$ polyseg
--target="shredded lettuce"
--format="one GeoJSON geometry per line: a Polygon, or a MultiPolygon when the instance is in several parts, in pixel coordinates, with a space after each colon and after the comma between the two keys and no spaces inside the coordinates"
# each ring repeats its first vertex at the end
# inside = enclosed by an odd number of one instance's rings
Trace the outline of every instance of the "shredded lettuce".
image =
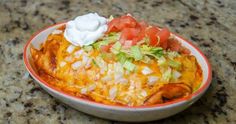
{"type": "Polygon", "coordinates": [[[108,36],[106,36],[102,39],[107,40],[114,42],[118,41],[120,37],[120,33],[112,32],[113,33],[109,33],[108,36]]]}
{"type": "Polygon", "coordinates": [[[151,60],[148,56],[145,55],[141,61],[145,63],[149,63],[151,60]]]}
{"type": "Polygon", "coordinates": [[[148,37],[144,37],[141,41],[137,42],[137,46],[138,44],[139,46],[143,44],[149,44],[149,38],[148,37]]]}
{"type": "Polygon", "coordinates": [[[107,70],[107,64],[101,57],[97,56],[95,59],[96,64],[102,69],[105,71],[107,70]]]}
{"type": "Polygon", "coordinates": [[[167,61],[164,56],[160,57],[158,60],[158,64],[159,66],[163,66],[167,64],[167,61]]]}
{"type": "Polygon", "coordinates": [[[110,58],[108,59],[112,58],[113,54],[111,53],[102,52],[99,56],[103,59],[105,59],[110,58]]]}
{"type": "Polygon", "coordinates": [[[134,71],[135,67],[136,67],[135,64],[134,64],[131,62],[127,60],[126,60],[124,64],[123,63],[123,67],[129,71],[134,71]]]}
{"type": "Polygon", "coordinates": [[[101,46],[110,44],[111,43],[118,41],[118,40],[120,36],[120,34],[118,33],[110,33],[110,34],[102,38],[101,40],[94,43],[93,46],[95,49],[100,49],[101,46]]]}
{"type": "Polygon", "coordinates": [[[137,46],[133,46],[129,49],[131,49],[131,53],[133,57],[136,61],[139,60],[140,60],[144,57],[143,56],[139,47],[137,46]]]}
{"type": "Polygon", "coordinates": [[[119,62],[123,64],[123,62],[124,64],[127,59],[126,54],[122,52],[121,52],[117,54],[117,58],[119,62]]]}
{"type": "Polygon", "coordinates": [[[170,80],[172,76],[172,72],[171,68],[169,68],[165,71],[164,72],[162,75],[162,80],[168,82],[170,81],[168,80],[170,80]]]}
{"type": "Polygon", "coordinates": [[[130,50],[131,49],[120,49],[122,50],[119,50],[125,54],[127,58],[133,58],[133,56],[130,50]]]}
{"type": "Polygon", "coordinates": [[[92,62],[95,66],[100,67],[98,65],[94,59],[92,59],[92,62]]]}
{"type": "Polygon", "coordinates": [[[157,59],[161,57],[162,55],[163,57],[163,49],[160,47],[153,47],[146,45],[142,45],[141,48],[141,50],[143,54],[151,56],[157,59]]]}
{"type": "Polygon", "coordinates": [[[121,63],[124,63],[125,58],[134,59],[132,60],[139,61],[139,60],[145,63],[148,63],[151,59],[148,57],[153,57],[157,59],[158,59],[163,56],[163,49],[159,47],[153,47],[146,45],[139,46],[137,45],[133,46],[129,49],[124,49],[120,46],[121,44],[116,45],[118,46],[114,45],[114,48],[112,48],[112,53],[117,54],[118,60],[121,60],[121,63]],[[118,51],[119,49],[119,53],[118,51]]]}
{"type": "Polygon", "coordinates": [[[178,52],[174,51],[167,51],[167,54],[168,58],[173,59],[176,57],[180,56],[178,52]]]}
{"type": "Polygon", "coordinates": [[[93,47],[96,49],[100,49],[100,47],[104,45],[108,45],[110,42],[107,40],[102,40],[104,41],[99,41],[93,44],[93,47]]]}
{"type": "Polygon", "coordinates": [[[147,45],[142,45],[141,48],[142,51],[150,51],[151,49],[152,48],[147,45]]]}
{"type": "Polygon", "coordinates": [[[118,62],[114,64],[114,71],[116,75],[123,75],[124,74],[124,70],[122,64],[118,62]]]}
{"type": "Polygon", "coordinates": [[[120,42],[116,42],[111,48],[112,49],[110,49],[113,54],[118,54],[122,46],[120,42]]]}
{"type": "Polygon", "coordinates": [[[174,68],[179,68],[181,65],[181,63],[177,61],[171,60],[169,60],[168,65],[174,68]]]}
{"type": "Polygon", "coordinates": [[[93,50],[93,48],[90,44],[89,46],[84,46],[83,49],[88,52],[93,50]]]}

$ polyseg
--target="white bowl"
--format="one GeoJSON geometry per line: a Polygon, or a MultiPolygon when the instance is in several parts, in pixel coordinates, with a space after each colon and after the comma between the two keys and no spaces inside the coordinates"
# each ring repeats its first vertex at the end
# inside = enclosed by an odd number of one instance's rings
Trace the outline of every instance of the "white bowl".
{"type": "Polygon", "coordinates": [[[200,88],[195,92],[188,97],[179,99],[175,101],[169,102],[162,104],[147,106],[133,107],[123,106],[107,105],[88,100],[70,95],[64,92],[57,89],[41,79],[37,74],[34,68],[31,55],[30,50],[31,45],[35,47],[35,48],[39,48],[42,43],[46,40],[48,35],[54,30],[59,27],[66,23],[59,23],[46,28],[33,35],[30,39],[25,46],[24,51],[24,62],[27,69],[31,75],[43,89],[53,96],[72,107],[78,110],[88,114],[107,119],[121,121],[136,122],[140,122],[156,120],[165,118],[180,112],[187,108],[200,98],[205,92],[209,86],[211,81],[212,76],[211,67],[207,59],[201,51],[191,43],[177,35],[172,33],[182,44],[183,46],[187,47],[196,58],[202,69],[203,73],[203,80],[200,88]]]}

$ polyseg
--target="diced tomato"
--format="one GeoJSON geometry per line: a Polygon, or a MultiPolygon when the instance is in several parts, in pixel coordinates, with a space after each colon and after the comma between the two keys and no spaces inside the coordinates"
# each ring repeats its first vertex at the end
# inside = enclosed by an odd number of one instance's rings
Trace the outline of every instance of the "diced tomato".
{"type": "Polygon", "coordinates": [[[108,23],[108,28],[107,33],[113,32],[117,32],[121,31],[126,28],[133,28],[137,26],[138,24],[136,20],[132,17],[127,15],[123,16],[119,17],[121,18],[115,18],[108,23]]]}
{"type": "MultiPolygon", "coordinates": [[[[139,30],[140,29],[132,28],[126,28],[122,30],[120,40],[121,44],[125,44],[123,43],[127,40],[132,40],[136,37],[138,36],[139,30]]],[[[134,42],[133,44],[135,44],[134,42]]]]}
{"type": "Polygon", "coordinates": [[[168,39],[168,44],[167,49],[170,49],[172,51],[181,52],[179,53],[186,54],[190,54],[190,51],[186,48],[182,46],[181,45],[181,44],[178,40],[174,39],[170,39],[169,41],[168,39]]]}
{"type": "Polygon", "coordinates": [[[102,52],[109,52],[111,47],[113,46],[111,45],[102,45],[100,49],[101,49],[102,52]]]}
{"type": "MultiPolygon", "coordinates": [[[[149,28],[147,28],[148,26],[149,25],[144,22],[142,22],[138,23],[132,16],[126,15],[124,16],[119,17],[121,18],[116,18],[109,22],[108,25],[108,29],[107,33],[114,32],[121,32],[120,40],[121,44],[125,45],[125,41],[131,41],[133,42],[128,44],[134,45],[138,42],[140,41],[146,36],[148,37],[150,42],[149,44],[152,46],[159,46],[165,49],[167,49],[168,45],[168,39],[170,35],[169,29],[165,28],[160,31],[157,27],[153,26],[149,28]],[[160,39],[157,38],[159,37],[160,39]],[[157,41],[159,40],[160,42],[157,41]]],[[[179,45],[178,44],[174,44],[171,46],[171,49],[179,49],[179,45]]]]}
{"type": "Polygon", "coordinates": [[[127,48],[126,49],[131,47],[132,46],[136,44],[133,40],[126,40],[123,45],[123,48],[127,48]]]}
{"type": "Polygon", "coordinates": [[[188,48],[182,47],[181,46],[180,53],[186,54],[190,54],[191,53],[190,50],[186,49],[188,48]]]}
{"type": "Polygon", "coordinates": [[[150,43],[148,43],[152,46],[154,46],[158,45],[157,33],[159,32],[159,29],[156,27],[153,26],[147,29],[146,30],[146,34],[149,39],[150,43]]]}
{"type": "Polygon", "coordinates": [[[146,29],[148,26],[145,22],[140,22],[136,28],[138,28],[140,30],[137,37],[132,40],[135,42],[139,42],[140,41],[145,37],[145,33],[146,29]]]}
{"type": "Polygon", "coordinates": [[[142,21],[138,23],[137,26],[143,29],[145,29],[149,26],[148,25],[146,22],[142,21]]]}
{"type": "Polygon", "coordinates": [[[112,32],[119,32],[118,25],[120,22],[120,18],[116,18],[112,20],[108,23],[108,28],[107,33],[112,32]]]}
{"type": "Polygon", "coordinates": [[[120,22],[118,27],[120,31],[121,30],[125,28],[132,28],[136,27],[137,23],[137,22],[132,16],[124,15],[126,16],[122,16],[120,19],[120,22]]]}
{"type": "Polygon", "coordinates": [[[138,36],[134,38],[133,39],[134,43],[136,43],[140,41],[144,38],[145,34],[140,34],[142,33],[138,34],[138,36]]]}
{"type": "Polygon", "coordinates": [[[168,40],[168,48],[173,51],[177,51],[178,52],[180,50],[181,46],[181,44],[176,40],[168,40]]]}
{"type": "Polygon", "coordinates": [[[158,36],[160,39],[160,46],[164,49],[168,48],[167,47],[168,42],[167,41],[170,36],[170,32],[167,28],[163,28],[162,30],[158,32],[156,36],[158,36]]]}

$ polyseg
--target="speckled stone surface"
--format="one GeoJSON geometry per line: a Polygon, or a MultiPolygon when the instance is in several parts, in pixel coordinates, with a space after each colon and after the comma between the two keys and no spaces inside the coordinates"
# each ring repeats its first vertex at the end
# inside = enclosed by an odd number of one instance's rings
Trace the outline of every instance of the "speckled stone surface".
{"type": "Polygon", "coordinates": [[[0,124],[39,124],[60,123],[64,124],[95,123],[100,124],[113,123],[117,124],[122,122],[117,122],[100,119],[75,110],[61,103],[49,95],[39,87],[31,77],[27,78],[23,78],[26,72],[22,57],[24,45],[33,33],[46,26],[56,23],[72,19],[78,15],[84,14],[90,12],[97,12],[102,15],[107,16],[111,14],[115,16],[122,15],[126,13],[130,13],[139,19],[144,20],[150,23],[169,27],[171,31],[176,32],[190,40],[203,51],[208,58],[212,65],[213,71],[213,77],[212,84],[206,94],[198,101],[188,109],[172,117],[149,123],[168,124],[174,123],[179,124],[236,124],[236,0],[89,0],[77,1],[73,0],[69,1],[57,0],[42,0],[38,1],[28,0],[1,0],[0,3],[0,124]]]}

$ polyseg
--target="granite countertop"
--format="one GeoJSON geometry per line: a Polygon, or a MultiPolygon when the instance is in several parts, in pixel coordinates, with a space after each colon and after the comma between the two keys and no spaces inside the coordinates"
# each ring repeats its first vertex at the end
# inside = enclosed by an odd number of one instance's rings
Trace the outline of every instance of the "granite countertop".
{"type": "Polygon", "coordinates": [[[169,118],[149,123],[154,123],[167,124],[171,123],[182,124],[186,123],[191,124],[235,124],[236,122],[236,36],[236,0],[154,0],[84,0],[79,1],[71,0],[70,2],[65,0],[39,0],[41,1],[25,0],[18,1],[14,0],[1,0],[0,3],[0,124],[23,124],[30,123],[34,124],[41,123],[62,123],[66,124],[71,123],[122,123],[105,120],[91,116],[75,110],[68,106],[63,104],[52,97],[39,87],[31,77],[27,77],[27,72],[24,66],[22,57],[24,45],[33,33],[46,26],[56,23],[72,19],[76,16],[90,12],[97,12],[102,15],[107,16],[111,14],[115,16],[122,15],[125,13],[130,13],[139,19],[144,20],[151,23],[169,27],[171,31],[176,32],[190,40],[204,52],[212,65],[213,71],[213,78],[212,83],[206,94],[198,101],[188,109],[176,115],[169,118]]]}

